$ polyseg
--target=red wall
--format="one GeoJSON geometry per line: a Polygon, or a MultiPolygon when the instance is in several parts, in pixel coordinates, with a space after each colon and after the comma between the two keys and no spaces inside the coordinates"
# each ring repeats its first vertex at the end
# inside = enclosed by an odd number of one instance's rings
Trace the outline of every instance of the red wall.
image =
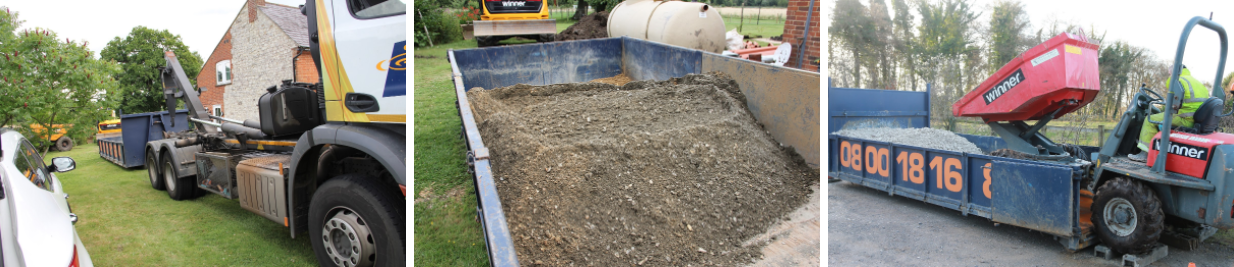
{"type": "MultiPolygon", "coordinates": [[[[788,67],[797,67],[797,59],[803,51],[799,51],[801,42],[805,31],[806,23],[805,21],[811,8],[809,7],[810,1],[804,0],[789,0],[786,21],[784,28],[783,41],[793,44],[792,54],[790,60],[784,65],[788,67]]],[[[810,31],[805,47],[805,59],[800,69],[815,71],[820,71],[820,56],[821,52],[820,39],[820,34],[823,29],[820,26],[821,16],[820,11],[820,7],[825,2],[815,1],[813,8],[813,14],[810,20],[810,31]]]]}
{"type": "Polygon", "coordinates": [[[304,50],[295,49],[298,54],[295,63],[295,82],[314,83],[319,82],[319,77],[317,71],[317,67],[314,62],[310,51],[306,49],[304,50]]]}
{"type": "MultiPolygon", "coordinates": [[[[232,58],[231,49],[232,49],[230,29],[220,41],[205,63],[196,79],[198,87],[206,88],[206,92],[201,94],[200,98],[204,107],[213,113],[213,105],[223,105],[223,96],[227,85],[221,86],[216,85],[217,80],[215,66],[217,62],[224,60],[229,60],[232,58]]],[[[233,82],[234,82],[236,70],[233,65],[232,74],[233,82]]],[[[224,107],[224,116],[226,113],[226,107],[224,107]]]]}

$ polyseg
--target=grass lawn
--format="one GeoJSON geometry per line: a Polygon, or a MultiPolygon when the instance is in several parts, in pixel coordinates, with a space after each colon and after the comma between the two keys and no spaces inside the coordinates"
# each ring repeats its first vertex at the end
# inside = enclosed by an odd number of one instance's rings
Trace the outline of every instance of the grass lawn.
{"type": "Polygon", "coordinates": [[[561,10],[555,10],[550,14],[550,18],[551,18],[556,20],[557,32],[559,33],[577,22],[570,19],[574,13],[572,12],[557,12],[561,10]]]}
{"type": "Polygon", "coordinates": [[[747,16],[744,20],[738,16],[725,16],[724,21],[726,31],[730,31],[736,29],[740,26],[739,33],[755,38],[767,38],[782,35],[785,21],[781,20],[770,20],[764,19],[760,21],[756,21],[753,17],[747,16]]]}
{"type": "MultiPolygon", "coordinates": [[[[736,15],[725,16],[723,20],[727,31],[737,29],[740,25],[739,33],[755,38],[767,38],[782,35],[785,22],[782,18],[778,19],[771,19],[765,16],[761,19],[756,19],[756,15],[747,14],[744,19],[736,15]]],[[[573,12],[556,12],[560,10],[555,10],[549,17],[556,20],[557,33],[578,22],[570,19],[573,15],[573,12]]],[[[529,40],[518,38],[504,40],[498,44],[511,44],[534,43],[534,40],[529,40]]],[[[759,41],[755,41],[761,45],[766,45],[767,43],[759,41]]]]}
{"type": "Polygon", "coordinates": [[[414,71],[414,162],[413,166],[414,188],[414,253],[416,266],[488,266],[482,228],[477,221],[474,187],[464,161],[466,150],[460,135],[461,123],[456,109],[453,83],[450,79],[451,68],[446,58],[447,49],[473,48],[477,44],[473,41],[459,41],[439,46],[415,50],[414,71]]]}
{"type": "MultiPolygon", "coordinates": [[[[762,19],[757,19],[750,9],[751,14],[746,14],[744,19],[737,15],[724,16],[724,23],[727,31],[741,27],[740,33],[755,38],[767,38],[782,35],[785,22],[783,18],[775,19],[771,19],[764,15],[762,19]]],[[[557,20],[557,31],[560,32],[577,22],[569,19],[574,14],[571,12],[553,12],[550,17],[557,20]]],[[[763,45],[767,44],[763,42],[757,42],[763,45]]]]}
{"type": "Polygon", "coordinates": [[[73,157],[77,164],[76,170],[57,174],[66,192],[71,196],[69,202],[80,220],[75,227],[96,266],[317,266],[309,238],[302,234],[293,240],[284,226],[242,209],[237,200],[229,200],[213,194],[208,194],[192,200],[172,201],[165,192],[152,189],[145,169],[125,169],[103,159],[98,154],[98,146],[93,144],[82,144],[67,152],[49,152],[46,158],[65,156],[73,157]]]}

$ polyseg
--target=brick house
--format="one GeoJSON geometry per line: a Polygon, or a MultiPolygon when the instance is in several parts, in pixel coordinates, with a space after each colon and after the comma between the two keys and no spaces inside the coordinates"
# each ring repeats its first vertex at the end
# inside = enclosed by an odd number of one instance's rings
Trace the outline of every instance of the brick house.
{"type": "Polygon", "coordinates": [[[206,61],[197,77],[197,86],[206,90],[201,96],[202,104],[213,114],[241,120],[258,118],[257,102],[259,97],[266,92],[266,88],[281,84],[282,80],[293,79],[297,82],[318,83],[317,69],[310,52],[307,27],[307,17],[296,7],[267,3],[263,0],[249,0],[241,9],[206,61]]]}
{"type": "Polygon", "coordinates": [[[813,7],[810,6],[810,1],[804,0],[789,0],[786,19],[782,37],[784,42],[793,44],[791,55],[785,66],[789,67],[793,67],[816,72],[820,71],[820,53],[821,55],[820,37],[822,29],[820,25],[821,17],[820,9],[821,2],[815,1],[813,7]],[[805,51],[804,62],[798,67],[798,57],[805,51]],[[805,34],[807,17],[810,17],[809,35],[805,34]],[[804,51],[800,47],[803,36],[807,37],[804,51]]]}

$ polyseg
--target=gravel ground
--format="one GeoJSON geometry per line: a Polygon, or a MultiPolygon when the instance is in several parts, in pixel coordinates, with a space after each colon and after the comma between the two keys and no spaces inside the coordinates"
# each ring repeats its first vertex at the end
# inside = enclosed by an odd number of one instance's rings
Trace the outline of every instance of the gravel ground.
{"type": "Polygon", "coordinates": [[[490,150],[497,187],[520,261],[528,265],[663,266],[727,266],[752,264],[761,257],[766,242],[742,243],[770,230],[778,221],[793,221],[790,213],[807,202],[811,184],[818,184],[820,171],[809,168],[801,158],[776,142],[753,119],[735,82],[720,73],[701,75],[694,74],[661,82],[635,81],[619,87],[602,83],[582,83],[539,86],[520,85],[490,90],[472,90],[468,94],[484,140],[490,150]]]}
{"type": "MultiPolygon", "coordinates": [[[[1004,224],[996,226],[988,219],[976,216],[963,216],[957,211],[897,196],[889,196],[884,192],[847,182],[836,182],[827,185],[828,255],[827,263],[831,266],[1116,266],[1117,262],[1095,257],[1092,247],[1075,252],[1068,252],[1050,235],[1004,224]]],[[[1187,266],[1190,262],[1200,266],[1234,266],[1234,248],[1207,240],[1194,252],[1170,247],[1168,256],[1150,266],[1187,266]]]]}
{"type": "Polygon", "coordinates": [[[848,128],[835,132],[834,134],[847,137],[867,139],[898,144],[943,150],[965,152],[972,154],[984,154],[977,146],[966,139],[952,132],[944,130],[931,128],[898,128],[876,127],[864,128],[860,127],[858,128],[848,128]]]}

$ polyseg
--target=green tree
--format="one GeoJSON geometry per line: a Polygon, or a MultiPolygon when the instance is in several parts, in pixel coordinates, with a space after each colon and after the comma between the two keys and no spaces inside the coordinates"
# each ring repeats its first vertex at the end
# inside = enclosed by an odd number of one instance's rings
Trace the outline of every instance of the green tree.
{"type": "Polygon", "coordinates": [[[871,0],[868,10],[873,28],[873,37],[867,47],[871,50],[868,67],[871,75],[871,87],[881,89],[891,89],[895,88],[893,71],[894,65],[891,60],[891,51],[889,46],[891,42],[893,28],[893,24],[888,11],[888,7],[883,0],[871,0]]]}
{"type": "Polygon", "coordinates": [[[35,134],[28,125],[36,124],[50,130],[54,124],[63,124],[71,133],[81,133],[94,127],[94,123],[116,106],[110,93],[114,93],[118,83],[112,76],[120,72],[119,65],[114,62],[94,59],[86,44],[60,38],[51,30],[40,28],[27,29],[20,32],[14,32],[23,23],[15,12],[3,7],[4,11],[0,16],[0,50],[0,125],[16,128],[45,152],[53,140],[46,134],[35,134]]]}
{"type": "Polygon", "coordinates": [[[415,37],[413,44],[417,47],[425,47],[431,44],[442,45],[463,39],[462,29],[460,27],[458,18],[448,13],[441,5],[438,1],[421,1],[413,5],[414,11],[413,16],[417,17],[412,26],[415,37]]]}
{"type": "Polygon", "coordinates": [[[1016,57],[1031,45],[1024,37],[1025,31],[1029,26],[1029,17],[1023,4],[1014,0],[1002,0],[994,4],[990,22],[990,33],[988,42],[989,50],[988,62],[990,67],[989,73],[992,73],[1016,57]]]}
{"type": "Polygon", "coordinates": [[[978,49],[974,44],[971,28],[972,24],[980,14],[973,11],[970,4],[963,0],[945,0],[935,3],[918,3],[918,13],[922,16],[921,23],[918,27],[918,36],[915,43],[919,61],[931,62],[935,66],[922,66],[916,70],[927,83],[935,83],[936,87],[943,84],[943,88],[951,90],[953,94],[963,90],[962,86],[965,75],[954,71],[950,73],[941,73],[940,69],[960,69],[966,55],[978,49]],[[937,84],[942,76],[946,76],[942,84],[937,84]]]}
{"type": "Polygon", "coordinates": [[[974,45],[973,22],[980,16],[966,0],[944,0],[936,3],[921,2],[916,6],[922,18],[918,30],[918,37],[914,43],[917,60],[923,63],[915,70],[917,75],[936,88],[934,99],[934,112],[944,119],[942,127],[954,129],[957,119],[951,115],[950,105],[975,84],[975,80],[986,78],[974,74],[983,61],[980,57],[979,49],[974,45]]]}
{"type": "Polygon", "coordinates": [[[864,55],[866,45],[871,43],[875,37],[875,26],[867,11],[866,7],[857,0],[837,0],[833,9],[832,22],[828,29],[829,34],[839,48],[851,56],[852,64],[851,71],[853,79],[852,87],[861,88],[861,62],[864,55]]]}
{"type": "Polygon", "coordinates": [[[971,22],[975,21],[980,14],[973,12],[967,1],[961,0],[945,0],[938,3],[925,3],[918,5],[918,10],[922,17],[922,24],[918,27],[919,32],[920,46],[926,55],[943,56],[958,56],[976,48],[972,46],[973,42],[971,35],[971,22]]]}
{"type": "Polygon", "coordinates": [[[916,80],[911,71],[916,67],[913,51],[911,45],[914,37],[913,30],[915,18],[911,13],[911,8],[905,0],[892,0],[891,6],[895,14],[892,22],[894,31],[892,35],[891,46],[894,50],[893,54],[899,64],[909,71],[906,73],[910,81],[910,88],[915,91],[917,90],[916,80]]]}
{"type": "Polygon", "coordinates": [[[617,4],[621,2],[616,0],[590,0],[586,1],[592,8],[596,12],[607,11],[613,7],[617,4]]]}
{"type": "Polygon", "coordinates": [[[144,26],[137,26],[123,39],[116,37],[108,43],[101,53],[102,60],[113,60],[121,64],[124,71],[116,76],[121,85],[120,92],[120,108],[126,113],[156,112],[165,108],[165,100],[163,95],[159,67],[165,66],[164,51],[173,51],[186,73],[192,84],[196,84],[195,79],[203,63],[201,57],[196,53],[189,50],[187,46],[183,44],[179,35],[175,35],[166,30],[159,30],[148,28],[144,26]]]}
{"type": "Polygon", "coordinates": [[[1105,91],[1105,98],[1107,98],[1102,108],[1110,118],[1117,119],[1120,114],[1119,109],[1120,104],[1124,98],[1128,98],[1134,93],[1129,90],[1138,89],[1138,86],[1129,84],[1131,72],[1134,62],[1140,60],[1144,53],[1143,49],[1134,47],[1129,44],[1122,41],[1117,41],[1112,44],[1107,46],[1099,52],[1098,64],[1100,73],[1101,83],[1101,88],[1105,91]]]}

